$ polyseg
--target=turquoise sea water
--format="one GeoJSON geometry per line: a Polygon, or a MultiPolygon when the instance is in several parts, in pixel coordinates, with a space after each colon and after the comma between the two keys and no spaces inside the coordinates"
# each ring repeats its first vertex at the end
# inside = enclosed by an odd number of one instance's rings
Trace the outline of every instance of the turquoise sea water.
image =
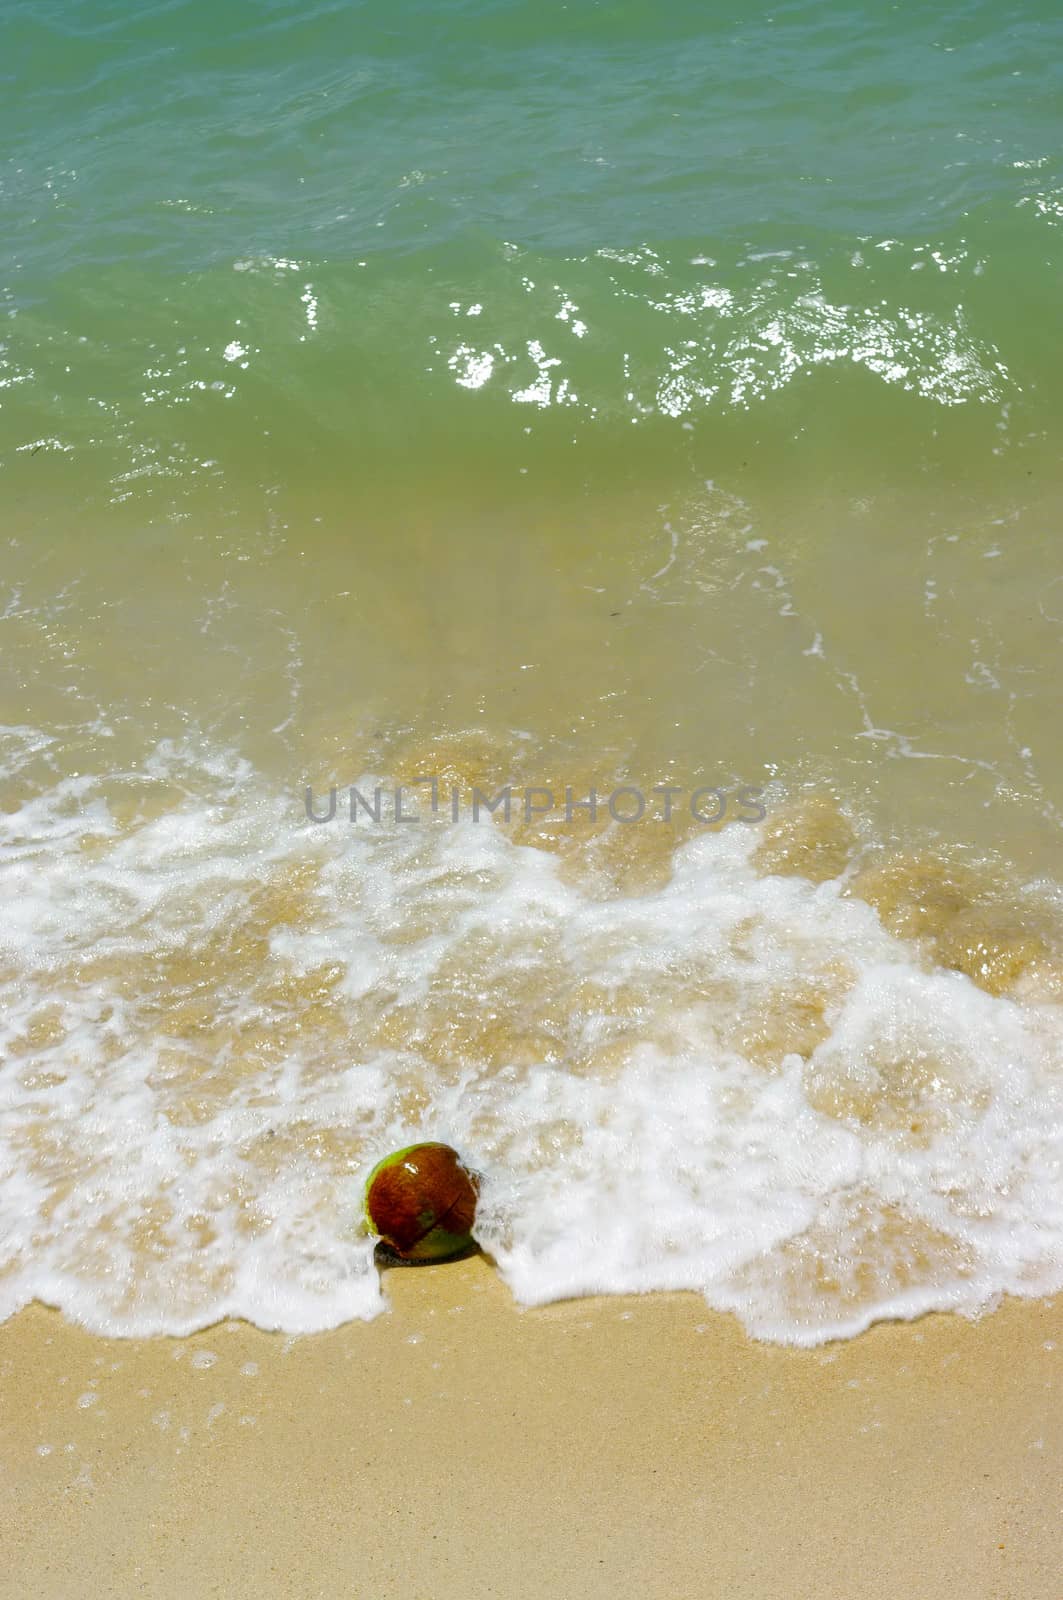
{"type": "Polygon", "coordinates": [[[21,449],[42,439],[92,485],[131,480],[178,504],[205,457],[230,474],[335,472],[337,451],[364,471],[457,471],[475,451],[477,472],[568,473],[574,436],[602,475],[623,471],[632,451],[716,466],[758,453],[767,463],[800,431],[812,462],[849,447],[912,471],[933,429],[937,458],[952,467],[993,447],[1007,406],[1007,444],[1040,467],[1045,428],[1059,414],[1062,382],[1054,342],[1063,192],[1058,142],[1063,22],[1050,5],[902,7],[797,4],[750,11],[716,5],[318,4],[27,4],[5,5],[0,142],[4,220],[2,457],[10,486],[21,449]]]}
{"type": "Polygon", "coordinates": [[[641,1288],[696,1288],[762,1336],[807,1343],[936,1307],[966,1310],[1063,1286],[1063,942],[1060,510],[1063,16],[1047,4],[922,6],[477,3],[326,4],[7,0],[0,4],[0,856],[6,909],[0,933],[0,1315],[36,1296],[110,1332],[181,1331],[229,1314],[299,1330],[380,1309],[369,1241],[357,1233],[360,1178],[388,1148],[444,1137],[486,1176],[480,1235],[521,1300],[641,1288]],[[430,772],[465,792],[474,784],[754,786],[765,793],[764,827],[628,826],[589,814],[512,829],[427,817],[422,828],[313,827],[303,812],[304,785],[390,784],[430,772]]]}

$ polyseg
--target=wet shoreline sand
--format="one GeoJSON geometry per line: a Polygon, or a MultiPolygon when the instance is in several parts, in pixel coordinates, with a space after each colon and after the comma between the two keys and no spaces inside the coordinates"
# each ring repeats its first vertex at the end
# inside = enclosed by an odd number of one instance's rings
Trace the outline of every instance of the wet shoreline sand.
{"type": "Polygon", "coordinates": [[[776,1597],[1009,1596],[1048,1600],[1057,1593],[1063,1495],[1062,1303],[1011,1301],[976,1323],[949,1314],[875,1327],[855,1340],[805,1351],[756,1343],[692,1294],[581,1300],[521,1312],[482,1257],[446,1267],[386,1274],[390,1313],[301,1340],[227,1323],[185,1339],[103,1340],[33,1306],[0,1327],[2,1394],[0,1520],[7,1530],[0,1594],[46,1597],[312,1595],[519,1597],[566,1593],[776,1597]]]}

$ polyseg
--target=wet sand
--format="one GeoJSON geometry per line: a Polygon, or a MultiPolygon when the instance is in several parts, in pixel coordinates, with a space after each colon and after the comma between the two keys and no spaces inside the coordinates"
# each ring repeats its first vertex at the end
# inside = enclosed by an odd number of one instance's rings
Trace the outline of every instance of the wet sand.
{"type": "Polygon", "coordinates": [[[405,1600],[578,1594],[856,1599],[908,1596],[1058,1600],[1063,1531],[1063,1303],[1011,1302],[976,1324],[949,1315],[875,1328],[854,1341],[805,1352],[757,1344],[691,1294],[580,1301],[520,1312],[483,1258],[445,1267],[388,1273],[391,1314],[303,1340],[225,1324],[184,1340],[104,1341],[35,1306],[0,1327],[0,1526],[4,1527],[0,1595],[13,1597],[402,1596],[405,1600]]]}

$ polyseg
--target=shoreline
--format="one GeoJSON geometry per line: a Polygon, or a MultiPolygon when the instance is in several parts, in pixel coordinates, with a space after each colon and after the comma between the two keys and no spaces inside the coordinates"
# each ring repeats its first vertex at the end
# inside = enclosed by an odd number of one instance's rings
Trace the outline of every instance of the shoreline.
{"type": "Polygon", "coordinates": [[[692,1293],[572,1301],[521,1311],[481,1256],[444,1267],[384,1274],[390,1310],[375,1320],[297,1339],[230,1322],[182,1339],[102,1339],[35,1305],[0,1326],[0,1522],[8,1528],[0,1595],[127,1596],[359,1595],[416,1597],[662,1594],[766,1597],[1007,1596],[1049,1600],[1057,1594],[1063,1475],[1063,1301],[1009,1301],[977,1322],[937,1313],[910,1324],[879,1324],[853,1340],[808,1350],[757,1343],[692,1293]]]}

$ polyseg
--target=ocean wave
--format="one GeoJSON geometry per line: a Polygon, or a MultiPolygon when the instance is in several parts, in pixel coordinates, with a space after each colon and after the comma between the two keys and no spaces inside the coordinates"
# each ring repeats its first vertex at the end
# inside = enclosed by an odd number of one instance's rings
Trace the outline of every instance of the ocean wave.
{"type": "MultiPolygon", "coordinates": [[[[898,861],[861,878],[831,819],[726,828],[662,846],[660,830],[605,828],[574,847],[465,820],[416,828],[315,827],[242,761],[164,745],[148,765],[137,806],[122,817],[90,778],[60,781],[1,818],[6,913],[0,936],[4,1064],[0,1072],[0,1314],[37,1297],[102,1333],[184,1332],[229,1315],[299,1332],[376,1314],[386,1302],[359,1219],[364,1174],[386,1150],[426,1137],[449,1140],[486,1176],[477,1234],[520,1302],[653,1289],[693,1289],[762,1338],[807,1345],[934,1308],[978,1313],[1003,1293],[1038,1295],[1063,1287],[1063,1043],[1060,953],[996,916],[982,891],[939,865],[898,861]]],[[[20,730],[15,759],[33,745],[20,730]]]]}

